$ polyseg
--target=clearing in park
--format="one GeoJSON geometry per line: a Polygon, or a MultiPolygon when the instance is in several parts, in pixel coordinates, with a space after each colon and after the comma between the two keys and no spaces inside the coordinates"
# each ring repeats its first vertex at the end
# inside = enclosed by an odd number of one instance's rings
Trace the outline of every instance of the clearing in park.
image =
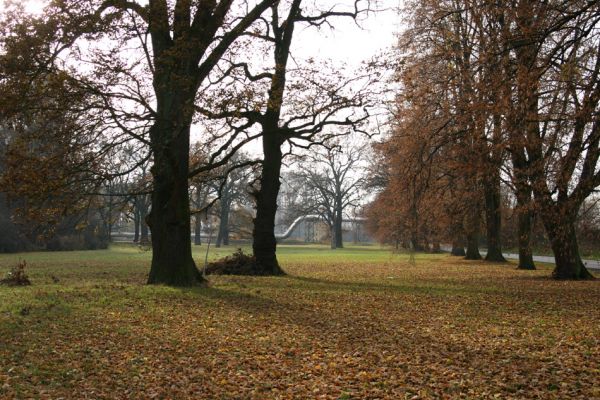
{"type": "MultiPolygon", "coordinates": [[[[116,245],[101,251],[0,255],[0,273],[3,277],[9,268],[25,257],[32,286],[15,288],[0,286],[0,398],[74,398],[119,398],[290,399],[426,399],[430,398],[571,399],[600,399],[600,286],[597,281],[555,281],[549,278],[551,266],[542,266],[536,271],[517,271],[514,264],[487,264],[438,255],[393,254],[377,247],[352,247],[334,252],[318,246],[281,246],[279,253],[287,277],[239,277],[211,276],[209,288],[180,289],[145,285],[150,254],[132,246],[116,245]]],[[[234,248],[225,248],[211,254],[213,258],[230,253],[234,248]]],[[[202,248],[193,257],[203,259],[202,248]]]]}

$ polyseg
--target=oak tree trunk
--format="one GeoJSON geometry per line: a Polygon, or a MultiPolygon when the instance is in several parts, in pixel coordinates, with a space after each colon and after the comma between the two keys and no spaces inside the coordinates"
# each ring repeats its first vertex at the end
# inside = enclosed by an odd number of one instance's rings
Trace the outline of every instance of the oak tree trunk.
{"type": "Polygon", "coordinates": [[[280,173],[282,162],[282,154],[279,141],[275,132],[264,131],[262,139],[263,141],[263,154],[262,171],[260,183],[260,187],[255,194],[256,198],[256,216],[254,220],[253,235],[253,252],[258,266],[262,269],[262,273],[266,275],[280,275],[284,273],[280,267],[276,255],[276,248],[277,244],[274,233],[275,219],[277,207],[277,201],[280,185],[280,173]]]}
{"type": "Polygon", "coordinates": [[[191,230],[188,185],[189,161],[189,134],[191,119],[182,121],[184,107],[182,103],[177,104],[175,99],[171,97],[159,100],[159,111],[161,102],[168,102],[170,113],[159,117],[151,129],[150,134],[154,157],[154,164],[151,169],[153,177],[152,209],[146,220],[152,231],[152,263],[148,280],[148,284],[163,284],[175,286],[193,286],[203,283],[204,279],[196,267],[191,250],[191,230]]]}
{"type": "Polygon", "coordinates": [[[552,275],[555,279],[570,280],[575,280],[594,279],[593,275],[586,269],[580,257],[574,222],[575,220],[574,213],[561,212],[559,206],[551,206],[542,212],[542,218],[544,218],[544,225],[549,238],[554,255],[556,265],[552,275]]]}

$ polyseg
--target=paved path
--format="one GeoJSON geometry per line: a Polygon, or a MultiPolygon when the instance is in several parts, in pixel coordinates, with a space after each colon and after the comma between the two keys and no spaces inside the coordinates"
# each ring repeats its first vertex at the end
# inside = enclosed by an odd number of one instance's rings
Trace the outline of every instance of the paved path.
{"type": "MultiPolygon", "coordinates": [[[[587,268],[594,271],[600,272],[600,260],[585,260],[584,258],[583,262],[586,267],[587,268]]],[[[539,262],[555,264],[555,260],[554,256],[542,256],[534,255],[532,260],[539,262]]],[[[508,259],[514,259],[518,260],[519,257],[518,254],[510,253],[503,253],[504,257],[508,259]]],[[[487,253],[485,249],[480,249],[480,253],[484,258],[487,253]]],[[[451,248],[443,246],[443,250],[450,252],[451,248]]]]}
{"type": "MultiPolygon", "coordinates": [[[[596,260],[586,260],[582,260],[584,264],[588,269],[596,271],[600,271],[600,261],[596,260]]],[[[534,261],[554,264],[555,260],[554,256],[540,256],[534,255],[533,257],[534,261]]],[[[503,253],[504,257],[510,259],[514,259],[518,260],[519,257],[518,254],[508,253],[503,253]]]]}

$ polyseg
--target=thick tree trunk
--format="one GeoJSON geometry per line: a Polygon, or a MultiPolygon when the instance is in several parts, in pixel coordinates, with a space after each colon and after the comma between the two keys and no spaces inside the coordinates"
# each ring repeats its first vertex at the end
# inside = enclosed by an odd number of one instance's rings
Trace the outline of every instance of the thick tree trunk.
{"type": "Polygon", "coordinates": [[[343,221],[343,213],[340,207],[335,211],[334,232],[335,248],[343,248],[343,225],[342,227],[343,221]]]}
{"type": "Polygon", "coordinates": [[[552,275],[555,279],[572,280],[594,279],[593,275],[586,269],[580,257],[578,245],[574,223],[575,217],[565,212],[560,212],[559,206],[552,206],[552,209],[546,209],[542,214],[546,231],[548,235],[555,258],[556,265],[552,275]]]}
{"type": "Polygon", "coordinates": [[[485,205],[487,242],[487,253],[485,259],[486,261],[503,262],[507,262],[502,253],[501,238],[501,205],[500,182],[499,171],[495,171],[486,181],[484,188],[485,205]]]}
{"type": "Polygon", "coordinates": [[[203,283],[204,279],[196,267],[191,250],[191,229],[188,184],[189,162],[189,135],[190,123],[180,121],[183,110],[183,104],[179,109],[172,105],[173,99],[168,98],[174,110],[170,115],[159,118],[149,132],[154,152],[154,164],[151,170],[153,177],[152,210],[146,219],[152,231],[152,263],[148,280],[148,284],[163,284],[177,286],[191,286],[203,283]]]}
{"type": "Polygon", "coordinates": [[[263,148],[264,156],[262,166],[262,173],[260,183],[260,188],[256,193],[256,216],[254,220],[253,237],[253,251],[257,263],[262,269],[262,273],[273,275],[281,275],[283,272],[278,263],[276,255],[276,247],[277,243],[274,234],[275,218],[277,207],[277,201],[280,185],[280,173],[282,162],[282,155],[280,147],[280,143],[275,132],[264,131],[263,136],[263,148]]]}
{"type": "Polygon", "coordinates": [[[517,198],[517,209],[516,209],[518,221],[518,236],[519,260],[518,269],[529,270],[535,270],[536,268],[534,263],[531,245],[532,215],[532,197],[531,190],[526,187],[518,187],[516,196],[517,198]]]}
{"type": "Polygon", "coordinates": [[[480,219],[479,210],[476,208],[470,211],[470,215],[467,216],[468,220],[465,228],[467,241],[467,247],[465,259],[470,260],[478,260],[482,259],[479,250],[479,241],[480,223],[480,219]]]}

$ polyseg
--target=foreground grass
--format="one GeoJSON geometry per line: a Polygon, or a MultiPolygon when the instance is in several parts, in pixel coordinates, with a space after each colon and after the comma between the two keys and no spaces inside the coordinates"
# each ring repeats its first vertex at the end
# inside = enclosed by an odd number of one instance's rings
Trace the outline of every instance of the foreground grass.
{"type": "MultiPolygon", "coordinates": [[[[0,287],[0,398],[197,398],[216,399],[325,398],[329,399],[480,398],[600,399],[600,282],[556,282],[549,279],[550,266],[538,271],[516,271],[513,265],[487,264],[456,259],[445,255],[393,255],[376,247],[356,247],[334,252],[323,247],[283,246],[278,253],[288,276],[272,278],[234,277],[211,277],[211,288],[187,289],[144,286],[150,254],[130,246],[114,246],[110,251],[0,255],[0,277],[20,258],[26,258],[33,286],[22,288],[0,287]]],[[[214,251],[209,257],[220,257],[233,249],[214,251]]],[[[195,255],[201,265],[204,255],[197,247],[195,255]]]]}

